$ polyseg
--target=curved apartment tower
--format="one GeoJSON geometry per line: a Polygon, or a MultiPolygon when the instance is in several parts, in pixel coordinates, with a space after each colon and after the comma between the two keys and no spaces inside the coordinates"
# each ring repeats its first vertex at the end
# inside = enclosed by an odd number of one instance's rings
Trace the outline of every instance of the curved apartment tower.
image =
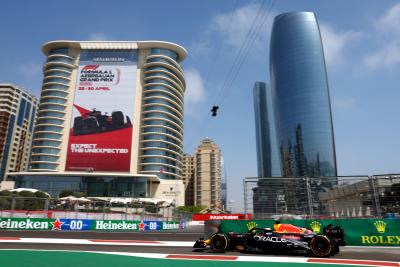
{"type": "Polygon", "coordinates": [[[181,46],[171,43],[159,41],[120,41],[116,42],[100,41],[53,41],[45,44],[42,49],[47,58],[43,68],[44,76],[36,127],[34,132],[30,172],[15,176],[17,186],[36,187],[50,181],[53,187],[40,188],[50,193],[57,194],[63,183],[69,189],[84,191],[89,195],[103,196],[158,197],[180,198],[181,177],[183,138],[183,114],[185,83],[183,71],[180,63],[186,56],[186,50],[181,46]],[[175,190],[170,190],[172,184],[175,190]]]}
{"type": "Polygon", "coordinates": [[[319,27],[315,14],[311,12],[294,12],[278,15],[274,20],[271,38],[270,53],[270,71],[273,101],[276,123],[277,140],[280,151],[282,171],[283,177],[310,177],[337,176],[334,140],[330,101],[326,68],[323,49],[319,27]]]}

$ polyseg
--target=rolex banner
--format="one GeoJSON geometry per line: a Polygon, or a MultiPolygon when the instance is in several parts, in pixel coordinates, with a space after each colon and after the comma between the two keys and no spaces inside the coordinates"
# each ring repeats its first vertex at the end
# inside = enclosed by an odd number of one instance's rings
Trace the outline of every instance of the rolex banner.
{"type": "MultiPolygon", "coordinates": [[[[287,223],[311,229],[317,233],[323,233],[323,228],[329,224],[341,226],[344,230],[344,235],[346,244],[352,246],[400,246],[400,219],[334,219],[330,220],[281,220],[280,223],[287,223]]],[[[274,220],[250,220],[248,221],[222,221],[219,227],[223,233],[236,232],[245,233],[250,229],[256,227],[267,228],[273,228],[274,220]]]]}
{"type": "Polygon", "coordinates": [[[141,221],[119,220],[99,220],[77,219],[50,219],[28,218],[0,218],[0,230],[51,230],[74,231],[82,231],[86,230],[99,231],[144,231],[177,230],[185,228],[185,224],[175,221],[141,221]]]}

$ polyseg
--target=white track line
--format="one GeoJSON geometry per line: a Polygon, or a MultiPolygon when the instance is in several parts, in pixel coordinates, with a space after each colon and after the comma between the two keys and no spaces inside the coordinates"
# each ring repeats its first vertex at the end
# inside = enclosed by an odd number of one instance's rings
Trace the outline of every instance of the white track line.
{"type": "Polygon", "coordinates": [[[122,241],[114,240],[92,239],[66,239],[44,238],[29,238],[7,239],[4,237],[0,237],[0,243],[27,243],[50,244],[74,244],[97,245],[113,245],[136,246],[150,246],[173,247],[192,247],[195,242],[175,241],[159,241],[137,240],[120,240],[122,241]]]}
{"type": "MultiPolygon", "coordinates": [[[[178,259],[183,256],[192,257],[197,257],[195,258],[186,258],[186,260],[216,260],[231,261],[254,262],[266,262],[274,263],[278,262],[287,263],[298,263],[321,264],[333,264],[347,266],[361,266],[384,266],[386,267],[391,266],[395,267],[396,266],[400,267],[400,262],[381,261],[363,260],[341,259],[337,259],[333,258],[329,259],[298,257],[284,257],[262,256],[225,256],[225,258],[227,259],[210,259],[210,255],[177,254],[146,253],[115,252],[95,251],[82,251],[60,250],[45,250],[9,249],[0,249],[0,251],[5,250],[41,251],[51,252],[56,251],[67,252],[90,253],[116,255],[134,257],[154,258],[161,259],[178,259]],[[321,260],[325,262],[308,262],[311,260],[321,260]]],[[[224,256],[220,255],[213,255],[216,257],[224,257],[224,256]]]]}
{"type": "MultiPolygon", "coordinates": [[[[0,243],[24,243],[57,244],[79,244],[102,245],[115,245],[138,246],[155,246],[184,247],[192,247],[195,241],[156,241],[144,240],[126,239],[122,240],[100,239],[81,239],[47,238],[40,238],[6,237],[0,237],[0,243]]],[[[344,251],[371,250],[384,250],[388,249],[393,250],[399,250],[400,255],[400,247],[368,246],[346,246],[340,249],[344,251]]]]}

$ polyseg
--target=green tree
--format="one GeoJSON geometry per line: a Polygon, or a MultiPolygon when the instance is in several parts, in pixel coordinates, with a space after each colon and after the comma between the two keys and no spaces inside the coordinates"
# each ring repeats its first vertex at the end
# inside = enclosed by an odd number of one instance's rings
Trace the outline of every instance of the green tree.
{"type": "Polygon", "coordinates": [[[83,192],[79,192],[70,190],[64,190],[59,194],[59,198],[70,196],[73,196],[78,198],[83,197],[84,197],[87,195],[83,192]]]}
{"type": "Polygon", "coordinates": [[[71,190],[64,190],[59,194],[59,198],[61,198],[73,195],[73,191],[71,190]]]}
{"type": "Polygon", "coordinates": [[[15,204],[14,208],[17,210],[43,210],[45,206],[46,199],[48,199],[49,195],[41,191],[38,191],[34,193],[30,191],[12,192],[5,190],[0,192],[0,209],[12,209],[12,200],[15,199],[15,204]]]}
{"type": "Polygon", "coordinates": [[[13,193],[7,190],[2,190],[4,191],[0,191],[0,210],[7,210],[11,209],[12,194],[13,193]]]}
{"type": "Polygon", "coordinates": [[[179,212],[195,213],[199,213],[202,210],[206,208],[206,206],[180,206],[177,208],[179,212]]]}
{"type": "Polygon", "coordinates": [[[3,196],[11,196],[13,193],[8,190],[3,190],[1,191],[0,192],[0,197],[3,196]]]}

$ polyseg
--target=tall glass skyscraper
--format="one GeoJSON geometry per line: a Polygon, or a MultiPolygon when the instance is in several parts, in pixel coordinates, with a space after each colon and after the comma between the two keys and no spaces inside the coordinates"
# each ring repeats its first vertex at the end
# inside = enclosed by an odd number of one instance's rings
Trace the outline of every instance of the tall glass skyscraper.
{"type": "Polygon", "coordinates": [[[257,185],[253,190],[253,210],[256,217],[265,217],[280,211],[299,214],[309,213],[314,209],[320,210],[318,194],[331,187],[337,183],[337,174],[332,119],[326,68],[323,49],[319,27],[315,14],[311,12],[292,12],[278,15],[275,19],[273,24],[270,47],[270,69],[271,89],[262,83],[256,83],[254,91],[257,149],[259,177],[271,177],[277,174],[286,179],[260,179],[257,185]],[[272,173],[274,169],[280,169],[280,173],[272,173]]]}
{"type": "Polygon", "coordinates": [[[301,177],[305,176],[310,177],[337,176],[333,129],[326,68],[322,43],[318,24],[315,14],[311,12],[294,12],[279,15],[275,18],[272,30],[270,53],[270,68],[272,95],[276,121],[277,141],[279,145],[283,175],[287,177],[297,176],[301,177]]]}
{"type": "Polygon", "coordinates": [[[270,127],[270,123],[268,119],[267,102],[266,104],[267,98],[266,83],[262,82],[256,82],[253,90],[255,115],[256,137],[257,161],[258,173],[258,177],[272,177],[271,162],[271,148],[270,127]]]}

